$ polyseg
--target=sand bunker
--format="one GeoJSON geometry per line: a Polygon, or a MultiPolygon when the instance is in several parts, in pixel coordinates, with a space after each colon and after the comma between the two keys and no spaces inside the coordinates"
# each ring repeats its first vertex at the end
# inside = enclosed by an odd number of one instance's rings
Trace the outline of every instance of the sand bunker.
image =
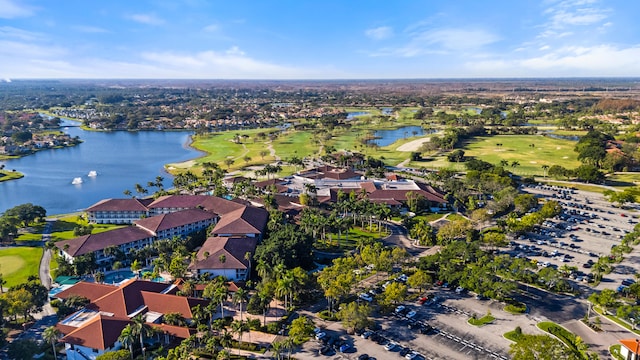
{"type": "Polygon", "coordinates": [[[411,141],[400,146],[395,150],[399,151],[406,152],[411,152],[418,151],[423,144],[430,141],[430,137],[425,137],[427,138],[422,138],[411,141]]]}

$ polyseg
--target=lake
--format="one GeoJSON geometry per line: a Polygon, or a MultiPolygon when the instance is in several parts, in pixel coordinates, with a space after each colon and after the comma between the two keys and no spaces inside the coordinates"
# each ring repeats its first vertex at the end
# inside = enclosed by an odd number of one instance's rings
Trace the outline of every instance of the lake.
{"type": "MultiPolygon", "coordinates": [[[[164,170],[164,164],[184,161],[198,157],[201,153],[187,146],[191,132],[186,131],[102,132],[85,131],[78,127],[76,122],[67,121],[63,124],[69,126],[64,131],[72,136],[79,136],[84,142],[78,146],[61,149],[44,150],[19,159],[0,161],[0,164],[5,164],[5,170],[14,169],[24,174],[24,178],[0,183],[0,213],[19,204],[30,203],[44,207],[49,215],[80,211],[104,198],[125,198],[123,191],[128,189],[136,195],[134,185],[138,183],[146,187],[147,182],[154,181],[157,176],[165,177],[164,187],[171,187],[173,177],[164,170]],[[71,182],[76,178],[81,178],[82,183],[75,185],[71,182]],[[98,176],[92,177],[88,176],[90,171],[95,171],[98,176]]],[[[151,188],[149,194],[155,191],[151,188]]]]}
{"type": "Polygon", "coordinates": [[[435,132],[435,130],[425,131],[422,127],[418,126],[407,126],[396,129],[390,130],[379,130],[374,132],[375,139],[371,140],[378,144],[378,146],[384,147],[389,145],[400,139],[416,136],[426,135],[435,132]]]}

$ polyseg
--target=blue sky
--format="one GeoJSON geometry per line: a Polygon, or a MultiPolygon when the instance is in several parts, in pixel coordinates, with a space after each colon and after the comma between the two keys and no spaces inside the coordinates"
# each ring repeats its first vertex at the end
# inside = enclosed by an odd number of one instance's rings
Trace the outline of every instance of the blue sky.
{"type": "Polygon", "coordinates": [[[640,1],[632,0],[393,0],[251,0],[216,1],[200,0],[0,0],[0,78],[172,78],[215,79],[332,79],[536,77],[640,76],[640,1]]]}

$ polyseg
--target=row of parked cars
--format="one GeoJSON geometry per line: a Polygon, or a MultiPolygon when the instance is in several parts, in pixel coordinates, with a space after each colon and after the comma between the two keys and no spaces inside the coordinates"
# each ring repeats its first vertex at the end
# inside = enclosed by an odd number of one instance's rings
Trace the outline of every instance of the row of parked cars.
{"type": "MultiPolygon", "coordinates": [[[[372,331],[366,331],[360,335],[363,339],[368,339],[384,347],[385,350],[391,352],[398,351],[399,355],[405,358],[410,360],[414,359],[421,358],[420,354],[408,347],[404,347],[397,343],[376,332],[372,331]]],[[[368,357],[367,359],[372,359],[368,357]]]]}

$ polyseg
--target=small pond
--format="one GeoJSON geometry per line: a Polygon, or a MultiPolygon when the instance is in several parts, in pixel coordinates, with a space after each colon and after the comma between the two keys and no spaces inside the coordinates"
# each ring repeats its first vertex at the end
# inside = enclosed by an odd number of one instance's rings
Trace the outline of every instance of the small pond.
{"type": "Polygon", "coordinates": [[[377,145],[382,147],[390,145],[398,140],[407,138],[415,136],[420,136],[436,132],[436,130],[425,130],[419,126],[407,126],[396,129],[390,130],[379,130],[374,133],[375,139],[371,140],[375,142],[377,145]]]}

